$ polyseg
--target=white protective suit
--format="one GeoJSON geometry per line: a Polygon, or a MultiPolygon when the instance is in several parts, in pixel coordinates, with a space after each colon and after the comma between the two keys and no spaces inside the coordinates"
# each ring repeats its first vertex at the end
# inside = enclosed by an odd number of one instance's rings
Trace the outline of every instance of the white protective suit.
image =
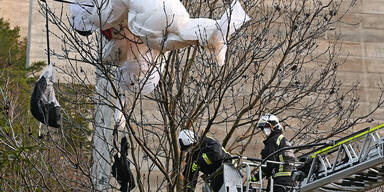
{"type": "Polygon", "coordinates": [[[118,70],[118,74],[116,74],[118,86],[123,90],[127,90],[144,95],[151,93],[156,87],[160,79],[160,73],[164,67],[164,63],[161,62],[160,51],[158,50],[148,48],[145,44],[132,42],[140,40],[132,34],[125,26],[119,33],[118,35],[112,35],[112,39],[108,40],[104,38],[106,44],[103,50],[103,60],[118,62],[119,66],[118,70]]]}
{"type": "Polygon", "coordinates": [[[150,70],[154,73],[139,72],[138,70],[147,70],[154,67],[149,67],[148,59],[140,58],[130,55],[137,51],[141,53],[144,51],[148,54],[148,47],[152,49],[150,61],[155,61],[161,50],[163,52],[187,47],[191,45],[199,44],[213,51],[218,64],[221,66],[225,63],[226,43],[226,37],[230,37],[232,33],[250,19],[237,0],[233,1],[230,8],[224,13],[220,20],[216,20],[205,18],[191,18],[182,3],[178,0],[113,0],[105,1],[99,15],[97,7],[104,0],[77,0],[78,4],[70,4],[70,23],[75,30],[82,31],[94,31],[98,28],[104,30],[121,24],[128,27],[124,34],[133,35],[140,38],[145,43],[137,46],[137,50],[128,49],[123,47],[132,47],[132,42],[125,40],[117,40],[110,42],[108,54],[112,54],[115,52],[113,46],[117,46],[121,50],[127,50],[127,57],[119,57],[122,74],[122,80],[126,82],[126,87],[129,87],[142,79],[146,79],[146,85],[139,84],[144,87],[141,93],[143,94],[150,93],[156,86],[162,66],[160,63],[155,68],[158,70],[150,70]],[[95,2],[96,6],[92,7],[82,6],[81,4],[93,5],[95,2]],[[132,75],[136,77],[132,85],[132,75]],[[131,74],[131,75],[124,74],[124,72],[131,74]],[[136,61],[132,61],[133,56],[136,61]]]}

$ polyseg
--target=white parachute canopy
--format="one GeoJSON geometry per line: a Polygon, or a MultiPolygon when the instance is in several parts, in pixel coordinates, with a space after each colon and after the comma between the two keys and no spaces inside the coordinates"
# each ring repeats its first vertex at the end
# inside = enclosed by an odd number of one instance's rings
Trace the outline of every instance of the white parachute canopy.
{"type": "Polygon", "coordinates": [[[32,114],[37,120],[46,125],[53,127],[60,128],[61,124],[61,120],[60,105],[56,99],[54,90],[53,85],[54,78],[53,73],[53,69],[52,64],[49,64],[43,71],[35,85],[34,89],[31,96],[30,103],[30,109],[32,114]]]}

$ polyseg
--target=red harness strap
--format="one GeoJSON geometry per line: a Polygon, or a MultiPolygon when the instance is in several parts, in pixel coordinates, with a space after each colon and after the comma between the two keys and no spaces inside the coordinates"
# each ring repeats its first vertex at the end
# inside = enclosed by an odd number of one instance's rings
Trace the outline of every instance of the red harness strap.
{"type": "Polygon", "coordinates": [[[112,28],[108,28],[110,29],[102,30],[101,29],[101,34],[104,35],[104,38],[105,36],[108,40],[112,40],[112,28]]]}

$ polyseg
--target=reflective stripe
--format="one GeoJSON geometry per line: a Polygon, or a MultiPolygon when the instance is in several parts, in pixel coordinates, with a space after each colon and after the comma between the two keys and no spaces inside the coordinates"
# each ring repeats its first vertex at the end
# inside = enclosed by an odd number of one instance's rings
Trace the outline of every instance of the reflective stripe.
{"type": "Polygon", "coordinates": [[[207,155],[205,154],[207,153],[202,153],[202,156],[207,165],[210,165],[211,163],[211,162],[207,155]]]}
{"type": "Polygon", "coordinates": [[[195,162],[192,164],[192,171],[195,172],[197,170],[198,166],[195,162]]]}
{"type": "Polygon", "coordinates": [[[275,174],[274,173],[274,177],[287,176],[291,176],[291,172],[279,172],[275,174]]]}
{"type": "Polygon", "coordinates": [[[276,143],[278,146],[280,145],[281,141],[284,137],[284,135],[280,135],[277,140],[276,143]]]}
{"type": "MultiPolygon", "coordinates": [[[[291,174],[291,172],[283,172],[284,170],[284,165],[282,164],[279,165],[279,170],[274,176],[274,177],[285,176],[290,176],[291,174]]],[[[280,146],[281,141],[284,137],[285,136],[281,134],[278,138],[276,142],[277,146],[280,146]]],[[[279,161],[282,163],[284,163],[284,158],[282,154],[280,154],[279,157],[279,161]]]]}
{"type": "MultiPolygon", "coordinates": [[[[283,163],[284,163],[284,158],[282,154],[280,154],[279,157],[279,161],[283,163]]],[[[283,172],[284,170],[283,164],[280,164],[279,167],[279,172],[283,172]]]]}
{"type": "Polygon", "coordinates": [[[238,166],[238,161],[234,159],[232,160],[232,164],[234,167],[235,168],[239,167],[238,166]]]}

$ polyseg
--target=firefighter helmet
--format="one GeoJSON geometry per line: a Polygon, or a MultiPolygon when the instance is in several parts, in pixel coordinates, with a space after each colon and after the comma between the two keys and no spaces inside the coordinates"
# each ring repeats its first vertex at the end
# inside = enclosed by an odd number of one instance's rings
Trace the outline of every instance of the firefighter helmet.
{"type": "Polygon", "coordinates": [[[281,129],[281,124],[280,126],[279,120],[275,115],[271,114],[265,114],[260,117],[258,122],[256,126],[256,128],[262,129],[266,127],[267,125],[271,125],[271,128],[275,129],[273,130],[280,129],[281,129]]]}
{"type": "Polygon", "coordinates": [[[198,136],[192,131],[185,129],[183,130],[181,130],[178,137],[179,146],[182,151],[188,150],[187,149],[198,141],[198,136]]]}

